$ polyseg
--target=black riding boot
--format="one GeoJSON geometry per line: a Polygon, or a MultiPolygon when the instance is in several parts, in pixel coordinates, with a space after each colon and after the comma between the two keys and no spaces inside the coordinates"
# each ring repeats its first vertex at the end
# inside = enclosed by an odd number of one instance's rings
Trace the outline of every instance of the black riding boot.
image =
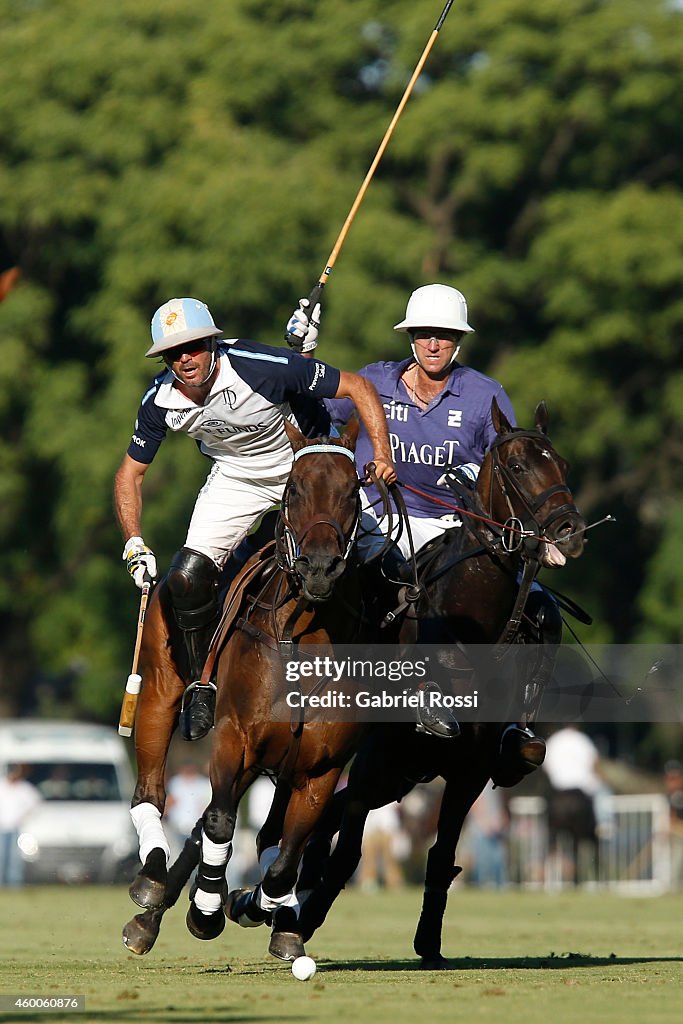
{"type": "Polygon", "coordinates": [[[504,730],[501,738],[498,756],[491,775],[491,779],[495,786],[509,788],[515,786],[525,777],[541,766],[545,758],[546,746],[545,741],[541,736],[537,736],[530,727],[524,727],[511,723],[504,730]]]}
{"type": "MultiPolygon", "coordinates": [[[[450,739],[457,737],[460,733],[460,725],[449,710],[443,706],[443,693],[436,682],[427,682],[420,685],[414,692],[420,696],[420,704],[416,710],[416,730],[439,738],[450,739]]],[[[393,600],[415,604],[422,595],[423,591],[419,583],[415,583],[412,564],[402,553],[398,545],[393,544],[381,558],[381,571],[384,578],[390,583],[401,587],[397,595],[394,589],[393,600]]],[[[390,613],[384,617],[383,624],[390,620],[390,613]]]]}
{"type": "Polygon", "coordinates": [[[217,624],[219,607],[217,597],[218,571],[214,562],[206,556],[184,547],[174,556],[168,576],[167,583],[172,601],[175,619],[183,634],[188,664],[189,683],[183,697],[179,722],[181,737],[190,741],[203,738],[213,726],[215,711],[215,685],[211,682],[202,686],[200,680],[210,641],[217,624]]]}
{"type": "MultiPolygon", "coordinates": [[[[545,688],[552,675],[557,649],[562,639],[562,617],[556,601],[545,589],[535,589],[529,594],[524,611],[524,630],[528,642],[538,647],[538,658],[531,678],[526,681],[525,694],[525,709],[530,718],[535,717],[545,688]]],[[[536,735],[529,725],[510,724],[503,730],[498,755],[491,777],[495,786],[512,787],[541,766],[545,758],[546,744],[542,737],[536,735]]]]}

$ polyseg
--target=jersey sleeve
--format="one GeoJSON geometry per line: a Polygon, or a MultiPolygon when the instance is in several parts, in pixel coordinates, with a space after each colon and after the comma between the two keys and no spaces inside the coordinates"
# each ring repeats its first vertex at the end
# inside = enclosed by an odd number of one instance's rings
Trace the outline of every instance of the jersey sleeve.
{"type": "Polygon", "coordinates": [[[339,370],[319,360],[305,358],[300,354],[250,341],[240,340],[229,348],[228,353],[231,365],[248,386],[274,404],[290,402],[294,396],[308,395],[321,399],[332,398],[338,390],[340,375],[339,370]]]}
{"type": "Polygon", "coordinates": [[[167,432],[167,428],[164,411],[155,404],[154,399],[164,377],[160,377],[155,379],[153,384],[143,397],[137,415],[133,432],[127,453],[133,460],[145,464],[150,464],[154,457],[167,432]]]}
{"type": "Polygon", "coordinates": [[[331,432],[331,419],[324,403],[320,400],[310,395],[295,395],[290,398],[290,407],[300,430],[307,438],[314,438],[322,436],[329,436],[331,432]]]}

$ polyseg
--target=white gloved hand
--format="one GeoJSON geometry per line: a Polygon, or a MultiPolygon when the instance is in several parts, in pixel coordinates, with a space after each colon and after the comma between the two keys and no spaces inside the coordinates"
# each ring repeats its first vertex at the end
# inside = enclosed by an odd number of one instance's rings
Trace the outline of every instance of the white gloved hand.
{"type": "Polygon", "coordinates": [[[480,470],[480,466],[475,463],[465,463],[456,467],[456,471],[460,473],[473,484],[476,484],[480,470]]]}
{"type": "Polygon", "coordinates": [[[475,463],[465,463],[452,468],[440,477],[437,481],[438,485],[448,486],[449,482],[449,477],[458,479],[472,487],[476,484],[480,469],[479,465],[475,463]]]}
{"type": "Polygon", "coordinates": [[[125,545],[122,558],[126,563],[127,570],[140,590],[146,582],[153,582],[157,577],[157,568],[156,557],[150,548],[146,546],[141,537],[130,537],[125,545]]]}
{"type": "Polygon", "coordinates": [[[313,351],[317,346],[317,340],[320,326],[321,308],[320,302],[315,304],[312,313],[308,313],[309,302],[308,298],[299,299],[299,305],[290,318],[286,327],[287,340],[291,347],[302,353],[313,351]]]}

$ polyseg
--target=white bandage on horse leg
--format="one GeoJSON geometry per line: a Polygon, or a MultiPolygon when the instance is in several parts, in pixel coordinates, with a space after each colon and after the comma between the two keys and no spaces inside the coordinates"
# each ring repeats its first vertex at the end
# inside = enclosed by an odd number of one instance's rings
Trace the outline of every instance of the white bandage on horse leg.
{"type": "MultiPolygon", "coordinates": [[[[232,842],[222,844],[214,843],[203,833],[202,840],[202,865],[216,869],[221,868],[220,872],[212,870],[211,875],[224,876],[226,867],[232,853],[232,842]]],[[[201,882],[202,870],[198,877],[199,884],[194,897],[195,906],[203,913],[208,915],[216,912],[221,907],[222,897],[220,892],[208,892],[201,888],[201,882]]]]}
{"type": "Polygon", "coordinates": [[[294,890],[280,897],[271,897],[264,893],[261,884],[257,890],[257,894],[256,902],[261,909],[267,911],[274,911],[281,907],[292,907],[298,914],[299,908],[299,901],[294,890]]]}
{"type": "MultiPolygon", "coordinates": [[[[264,893],[261,883],[256,891],[256,903],[263,911],[272,911],[282,907],[292,907],[299,912],[299,901],[294,890],[281,897],[271,897],[264,893]]],[[[259,859],[259,864],[262,880],[279,855],[280,851],[279,847],[275,846],[264,849],[259,859]]]]}
{"type": "Polygon", "coordinates": [[[138,835],[140,860],[144,866],[149,853],[155,848],[160,848],[164,851],[167,868],[170,862],[170,847],[161,824],[161,813],[155,806],[148,802],[144,802],[131,809],[130,814],[138,835]]]}

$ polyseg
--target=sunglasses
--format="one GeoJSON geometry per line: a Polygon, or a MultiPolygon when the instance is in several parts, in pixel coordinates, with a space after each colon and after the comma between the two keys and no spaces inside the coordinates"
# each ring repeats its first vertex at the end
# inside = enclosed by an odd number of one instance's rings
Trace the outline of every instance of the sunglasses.
{"type": "Polygon", "coordinates": [[[429,343],[433,340],[439,343],[456,344],[462,339],[464,332],[449,329],[423,328],[412,332],[412,341],[430,344],[429,343]]]}
{"type": "Polygon", "coordinates": [[[163,352],[162,357],[166,363],[171,363],[176,361],[181,358],[184,354],[193,355],[208,351],[211,344],[211,339],[197,339],[199,340],[188,341],[163,352]]]}

